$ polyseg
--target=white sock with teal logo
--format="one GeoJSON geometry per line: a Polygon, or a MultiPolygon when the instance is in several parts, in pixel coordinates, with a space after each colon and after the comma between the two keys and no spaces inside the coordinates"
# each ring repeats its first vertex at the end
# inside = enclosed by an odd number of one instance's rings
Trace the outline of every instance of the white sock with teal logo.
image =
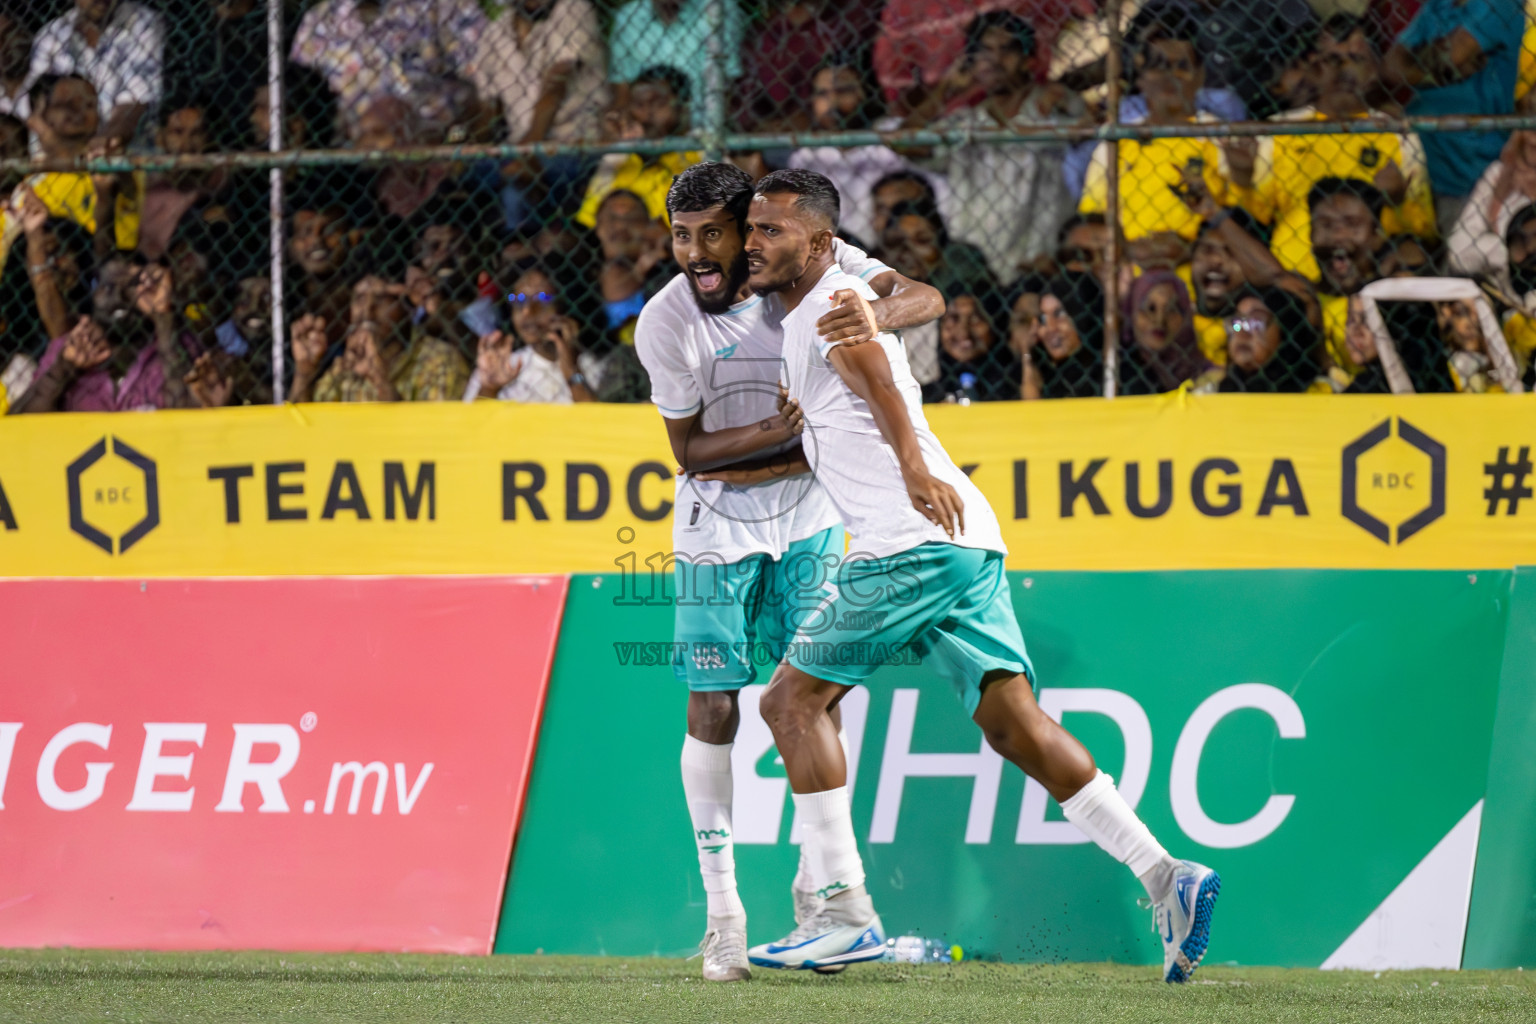
{"type": "Polygon", "coordinates": [[[809,794],[793,794],[802,829],[802,848],[807,859],[814,891],[825,900],[863,885],[865,877],[853,830],[847,787],[838,788],[809,794]]]}
{"type": "Polygon", "coordinates": [[[733,744],[709,744],[686,735],[681,760],[682,778],[700,864],[711,927],[727,921],[745,927],[745,910],[737,892],[732,825],[732,791],[731,754],[733,744]]]}
{"type": "MultiPolygon", "coordinates": [[[[812,880],[812,874],[803,835],[796,875],[792,884],[795,890],[801,892],[814,892],[818,887],[812,880]]],[[[838,733],[838,739],[844,750],[846,760],[849,755],[849,743],[846,731],[840,729],[838,733]]],[[[804,826],[802,822],[802,831],[804,826]]]]}
{"type": "Polygon", "coordinates": [[[1129,867],[1142,882],[1152,900],[1163,900],[1173,885],[1173,872],[1177,863],[1159,843],[1115,788],[1113,778],[1100,770],[1091,781],[1061,805],[1065,816],[1103,850],[1129,867]]]}

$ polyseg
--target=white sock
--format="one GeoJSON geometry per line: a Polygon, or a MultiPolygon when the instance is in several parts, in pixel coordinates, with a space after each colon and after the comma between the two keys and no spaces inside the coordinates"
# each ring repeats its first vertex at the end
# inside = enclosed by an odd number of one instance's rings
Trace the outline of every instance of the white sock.
{"type": "Polygon", "coordinates": [[[851,813],[846,787],[807,794],[792,794],[802,827],[802,849],[809,865],[811,885],[818,895],[826,899],[861,886],[865,877],[852,826],[851,813]]]}
{"type": "MultiPolygon", "coordinates": [[[[819,887],[812,882],[812,874],[803,835],[796,875],[792,884],[794,889],[800,892],[812,892],[819,887]]],[[[849,747],[847,735],[845,730],[840,729],[838,733],[838,739],[844,750],[845,762],[849,756],[849,747]]],[[[802,831],[804,826],[802,822],[802,831]]]]}
{"type": "Polygon", "coordinates": [[[797,892],[812,892],[816,887],[813,883],[806,843],[802,835],[799,857],[796,874],[792,886],[797,892]]]}
{"type": "Polygon", "coordinates": [[[681,760],[683,784],[697,848],[709,916],[712,922],[721,919],[745,921],[745,911],[737,892],[732,829],[732,801],[731,744],[709,744],[690,736],[685,737],[681,760]]]}
{"type": "Polygon", "coordinates": [[[1171,890],[1177,863],[1157,841],[1120,795],[1111,777],[1100,770],[1091,781],[1061,805],[1066,818],[1115,859],[1126,864],[1144,885],[1150,898],[1161,901],[1171,890]]]}

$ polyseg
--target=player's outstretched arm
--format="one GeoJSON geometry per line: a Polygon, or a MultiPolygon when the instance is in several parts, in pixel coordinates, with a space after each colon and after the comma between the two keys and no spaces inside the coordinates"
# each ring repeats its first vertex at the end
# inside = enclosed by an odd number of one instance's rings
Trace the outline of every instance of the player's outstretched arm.
{"type": "Polygon", "coordinates": [[[676,419],[664,418],[674,456],[682,469],[691,472],[742,460],[792,439],[799,433],[800,420],[798,406],[792,404],[785,406],[775,415],[753,424],[707,432],[702,428],[701,414],[676,419]]]}
{"type": "Polygon", "coordinates": [[[833,294],[831,311],[821,316],[817,324],[817,333],[824,341],[846,344],[859,344],[872,340],[879,331],[893,331],[920,325],[941,317],[946,309],[942,294],[933,287],[888,270],[873,278],[869,284],[879,297],[869,301],[851,289],[842,289],[833,294]]]}
{"type": "Polygon", "coordinates": [[[903,396],[893,380],[888,357],[880,346],[839,346],[829,350],[828,359],[848,387],[867,404],[884,439],[893,449],[913,507],[953,537],[964,532],[963,502],[951,486],[929,474],[903,396]]]}

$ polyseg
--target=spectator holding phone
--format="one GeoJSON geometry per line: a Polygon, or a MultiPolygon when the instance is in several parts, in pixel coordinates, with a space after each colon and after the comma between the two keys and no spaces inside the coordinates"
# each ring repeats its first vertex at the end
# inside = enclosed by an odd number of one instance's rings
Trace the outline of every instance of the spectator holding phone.
{"type": "MultiPolygon", "coordinates": [[[[1173,267],[1186,263],[1202,220],[1195,208],[1206,193],[1224,207],[1229,199],[1224,156],[1214,139],[1168,137],[1121,142],[1118,149],[1121,187],[1120,224],[1132,260],[1144,267],[1173,267]]],[[[1205,78],[1196,43],[1200,27],[1191,17],[1170,13],[1169,19],[1147,30],[1132,61],[1137,84],[1148,105],[1148,123],[1169,125],[1212,120],[1197,111],[1196,98],[1205,78]]],[[[1112,148],[1102,143],[1094,150],[1078,211],[1083,214],[1108,213],[1108,164],[1112,148]]]]}
{"type": "Polygon", "coordinates": [[[514,282],[508,297],[511,309],[512,334],[498,331],[481,338],[475,371],[464,393],[465,402],[492,397],[505,401],[563,404],[600,401],[643,401],[649,396],[649,382],[632,347],[612,343],[611,339],[599,342],[597,333],[572,314],[581,303],[579,291],[573,296],[560,290],[554,272],[536,264],[524,270],[514,282]]]}

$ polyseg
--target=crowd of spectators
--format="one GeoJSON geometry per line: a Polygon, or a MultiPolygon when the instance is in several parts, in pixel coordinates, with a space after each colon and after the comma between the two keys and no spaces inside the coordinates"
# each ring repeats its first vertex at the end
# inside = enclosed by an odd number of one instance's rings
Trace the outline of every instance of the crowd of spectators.
{"type": "MultiPolygon", "coordinates": [[[[1062,130],[1106,121],[1110,38],[1100,0],[328,0],[285,11],[283,123],[269,119],[267,5],[257,0],[12,0],[0,9],[0,157],[66,160],[133,152],[185,156],[282,147],[396,153],[395,161],[295,166],[283,171],[284,391],[292,401],[648,401],[650,387],[632,346],[638,311],[676,271],[664,205],[672,179],[704,154],[689,147],[656,154],[581,151],[508,161],[424,158],[410,151],[460,142],[582,144],[698,138],[709,117],[738,132],[772,135],[936,129],[957,144],[804,145],[729,153],[754,178],[785,165],[821,171],[840,189],[842,237],[944,293],[946,315],[903,336],[926,401],[959,402],[1195,392],[1513,391],[1536,383],[1536,131],[1328,131],[1318,134],[1181,135],[1177,126],[1257,120],[1340,123],[1367,117],[1536,114],[1536,3],[1523,0],[1122,0],[1120,121],[1159,130],[1118,144],[1118,205],[1110,203],[1112,144],[1071,141],[1062,130]],[[1029,142],[978,141],[989,130],[1033,135],[1029,142]]],[[[274,332],[269,172],[164,161],[164,171],[10,173],[0,189],[0,408],[15,413],[221,406],[272,401],[274,332]]]]}

